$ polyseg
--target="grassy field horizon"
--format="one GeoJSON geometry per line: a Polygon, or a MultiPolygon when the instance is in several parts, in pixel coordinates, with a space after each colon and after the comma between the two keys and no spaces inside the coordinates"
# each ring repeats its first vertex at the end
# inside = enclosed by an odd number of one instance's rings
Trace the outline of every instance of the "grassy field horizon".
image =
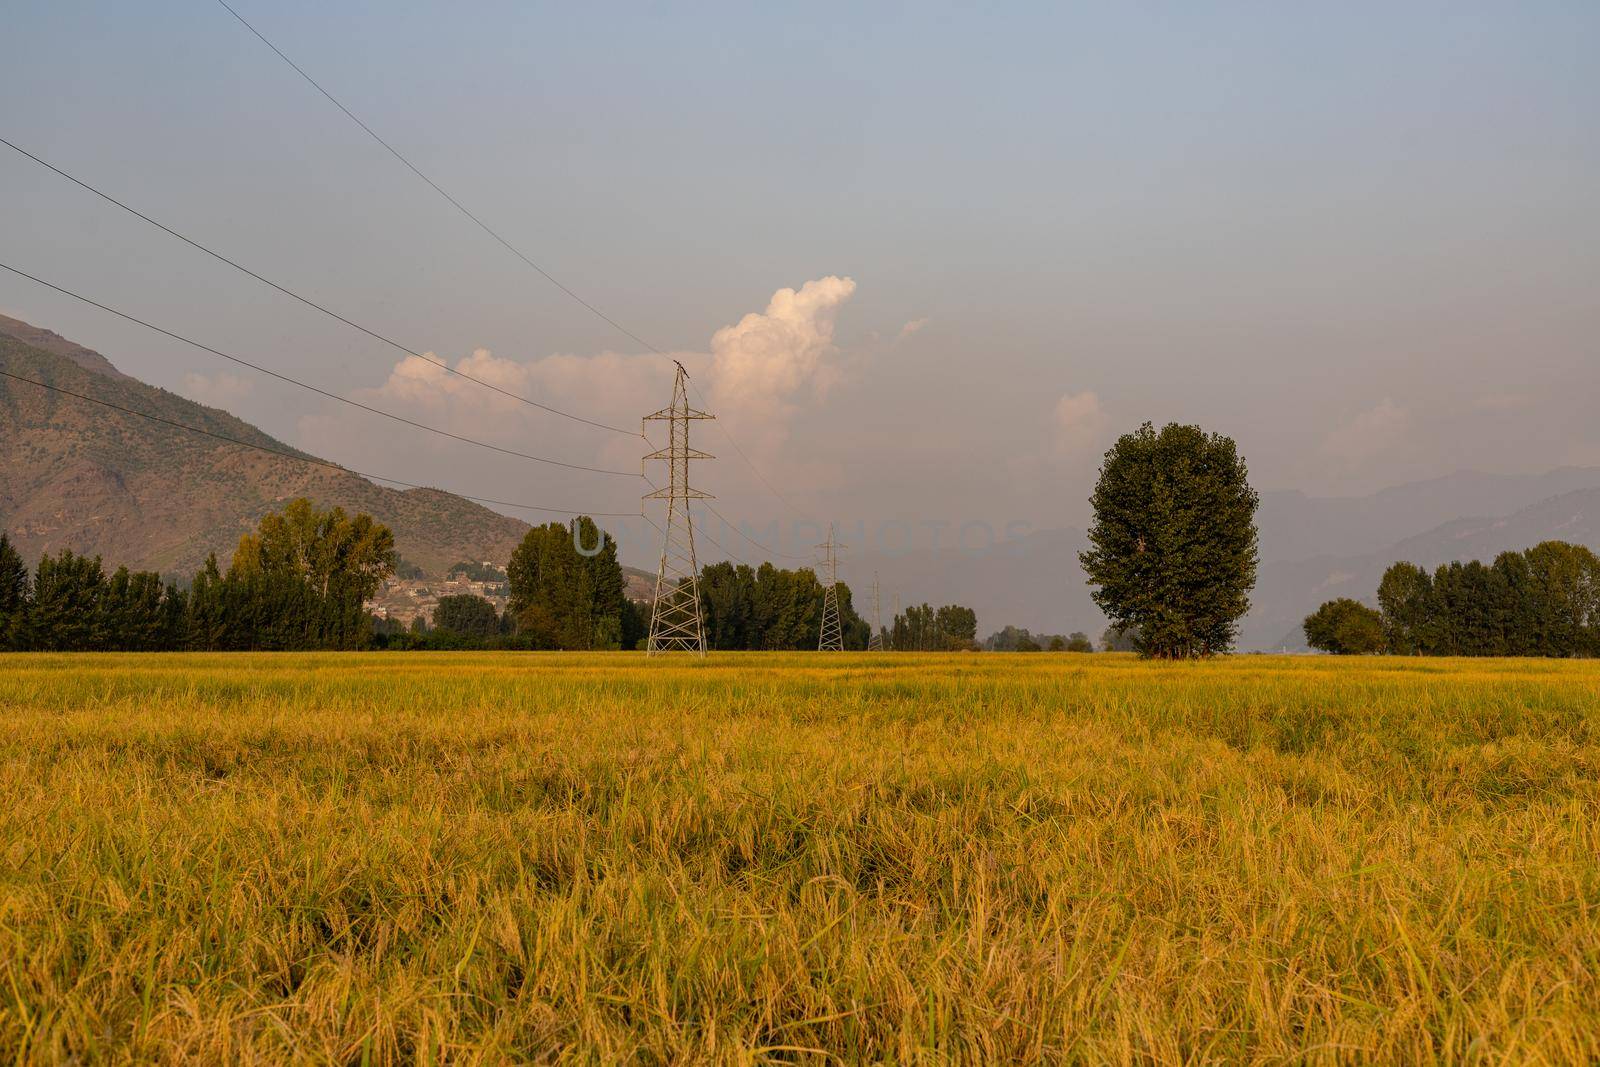
{"type": "Polygon", "coordinates": [[[633,1060],[637,1061],[1512,1062],[1600,1061],[1600,662],[1239,656],[1203,663],[1150,663],[1119,655],[731,653],[661,662],[630,653],[0,654],[0,1053],[13,1062],[633,1060]]]}

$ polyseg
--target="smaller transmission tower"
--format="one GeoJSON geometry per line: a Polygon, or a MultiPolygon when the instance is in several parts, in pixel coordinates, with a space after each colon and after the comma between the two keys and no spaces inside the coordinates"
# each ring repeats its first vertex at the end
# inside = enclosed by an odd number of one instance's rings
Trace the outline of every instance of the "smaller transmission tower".
{"type": "Polygon", "coordinates": [[[872,591],[872,629],[867,648],[868,652],[878,652],[884,649],[883,633],[881,625],[881,600],[878,573],[874,572],[872,591]]]}
{"type": "Polygon", "coordinates": [[[704,657],[706,650],[698,590],[698,574],[690,500],[710,498],[710,494],[689,487],[688,478],[689,460],[715,458],[688,446],[688,426],[694,420],[715,418],[689,406],[687,396],[687,373],[680,362],[677,368],[671,405],[644,418],[668,422],[669,434],[668,445],[644,458],[665,460],[668,465],[668,485],[644,496],[667,501],[663,549],[656,578],[655,594],[647,647],[649,657],[671,651],[688,651],[704,657]]]}
{"type": "Polygon", "coordinates": [[[837,595],[837,549],[844,547],[835,541],[834,524],[830,524],[828,540],[817,548],[825,552],[823,566],[826,572],[822,621],[819,638],[819,651],[844,651],[842,631],[837,595]]]}

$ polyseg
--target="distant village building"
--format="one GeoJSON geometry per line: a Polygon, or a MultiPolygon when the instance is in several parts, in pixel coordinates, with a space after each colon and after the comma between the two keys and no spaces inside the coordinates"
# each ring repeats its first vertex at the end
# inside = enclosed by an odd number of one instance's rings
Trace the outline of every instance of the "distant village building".
{"type": "Polygon", "coordinates": [[[473,580],[458,570],[444,578],[401,579],[391,578],[382,584],[373,599],[367,602],[366,609],[379,618],[397,621],[408,626],[419,616],[431,627],[434,613],[442,596],[471,595],[486,599],[498,614],[504,614],[509,602],[509,585],[498,565],[485,562],[484,567],[493,569],[502,576],[494,580],[473,580]]]}

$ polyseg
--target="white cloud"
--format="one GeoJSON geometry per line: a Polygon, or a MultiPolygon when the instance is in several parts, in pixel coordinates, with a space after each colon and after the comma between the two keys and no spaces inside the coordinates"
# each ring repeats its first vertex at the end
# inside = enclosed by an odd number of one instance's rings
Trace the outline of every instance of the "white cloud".
{"type": "Polygon", "coordinates": [[[183,378],[183,395],[208,406],[225,409],[238,402],[253,391],[254,383],[247,378],[223,372],[213,376],[189,373],[183,378]]]}
{"type": "Polygon", "coordinates": [[[746,314],[737,324],[720,329],[712,336],[709,397],[716,408],[756,434],[755,450],[768,453],[787,437],[789,424],[804,399],[821,399],[844,378],[839,349],[832,341],[838,309],[853,296],[856,286],[852,279],[830,276],[806,282],[798,291],[787,288],[776,291],[764,312],[746,314]]]}
{"type": "Polygon", "coordinates": [[[1061,396],[1054,409],[1055,452],[1058,459],[1069,462],[1077,462],[1095,455],[1098,451],[1109,423],[1109,417],[1102,407],[1097,394],[1091,391],[1076,393],[1066,393],[1061,396]]]}
{"type": "MultiPolygon", "coordinates": [[[[671,360],[656,353],[632,354],[605,352],[590,356],[559,354],[523,361],[506,358],[482,348],[451,364],[457,375],[438,365],[434,353],[400,360],[382,385],[363,396],[386,409],[406,412],[453,431],[503,443],[512,436],[525,444],[530,431],[549,432],[552,439],[573,440],[570,422],[478,385],[483,381],[514,394],[617,427],[636,429],[643,415],[668,405],[674,368],[671,360]]],[[[733,425],[743,448],[759,461],[786,438],[791,420],[806,402],[819,399],[846,377],[842,354],[832,340],[838,311],[856,290],[852,279],[829,276],[775,292],[764,312],[751,313],[712,335],[709,353],[679,352],[670,355],[685,364],[703,396],[690,396],[695,406],[707,405],[714,414],[733,425]]],[[[588,456],[562,450],[563,458],[603,460],[612,465],[638,462],[639,440],[615,435],[606,440],[590,436],[594,449],[588,456]]]]}
{"type": "Polygon", "coordinates": [[[909,321],[903,325],[896,338],[897,343],[904,341],[919,331],[928,324],[930,318],[924,317],[909,321]]]}
{"type": "Polygon", "coordinates": [[[1323,440],[1320,450],[1324,456],[1352,467],[1358,467],[1390,452],[1405,441],[1410,425],[1410,411],[1396,404],[1391,398],[1385,398],[1333,430],[1323,440]]]}

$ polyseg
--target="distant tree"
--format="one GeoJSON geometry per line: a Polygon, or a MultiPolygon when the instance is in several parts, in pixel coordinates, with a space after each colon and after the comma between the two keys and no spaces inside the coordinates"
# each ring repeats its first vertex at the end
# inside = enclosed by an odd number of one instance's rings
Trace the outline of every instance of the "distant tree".
{"type": "Polygon", "coordinates": [[[407,580],[422,580],[425,576],[425,572],[420,566],[397,555],[393,574],[395,578],[407,580]]]}
{"type": "Polygon", "coordinates": [[[615,540],[601,532],[590,517],[580,516],[570,525],[552,523],[530,529],[513,554],[507,568],[511,613],[519,633],[536,647],[581,650],[623,647],[625,580],[617,560],[615,540]]]}
{"type": "MultiPolygon", "coordinates": [[[[1094,646],[1086,634],[1082,632],[1073,632],[1068,638],[1064,645],[1065,651],[1077,653],[1090,653],[1094,652],[1094,646]]],[[[1056,650],[1053,646],[1051,650],[1056,650]]]]}
{"type": "Polygon", "coordinates": [[[627,650],[641,649],[648,633],[650,606],[624,598],[621,609],[621,648],[627,650]]]}
{"type": "Polygon", "coordinates": [[[27,568],[21,556],[4,533],[0,533],[0,650],[4,650],[23,647],[22,633],[29,592],[29,577],[27,568]]]}
{"type": "Polygon", "coordinates": [[[1160,659],[1206,656],[1226,651],[1233,644],[1257,572],[1257,534],[1253,516],[1260,500],[1248,483],[1246,467],[1231,439],[1190,426],[1169,425],[1158,433],[1147,422],[1138,431],[1122,436],[1108,453],[1093,495],[1094,520],[1089,531],[1090,549],[1080,555],[1097,603],[1116,625],[1136,627],[1138,651],[1160,659]]]}
{"type": "Polygon", "coordinates": [[[1101,650],[1105,652],[1137,652],[1136,631],[1130,627],[1113,625],[1106,627],[1101,636],[1101,650]]]}
{"type": "Polygon", "coordinates": [[[1340,598],[1325,603],[1304,621],[1304,631],[1308,644],[1313,648],[1336,654],[1353,655],[1382,653],[1387,646],[1382,617],[1378,612],[1352,599],[1340,598]]]}
{"type": "Polygon", "coordinates": [[[350,517],[338,506],[323,512],[305,497],[291,500],[281,513],[270,513],[261,520],[258,532],[241,537],[229,573],[242,577],[257,573],[301,578],[322,596],[343,592],[365,601],[372,597],[380,583],[394,572],[397,560],[392,532],[365,513],[350,517]]]}
{"type": "Polygon", "coordinates": [[[446,573],[450,575],[461,575],[471,581],[486,582],[504,582],[507,578],[506,572],[501,568],[491,563],[467,561],[460,561],[451,566],[446,573]]]}
{"type": "Polygon", "coordinates": [[[440,597],[433,615],[433,625],[435,629],[485,641],[498,633],[500,619],[492,604],[485,598],[468,594],[440,597]]]}
{"type": "Polygon", "coordinates": [[[1063,652],[1067,651],[1067,640],[1060,635],[1052,635],[1045,649],[1050,652],[1063,652]]]}
{"type": "Polygon", "coordinates": [[[1008,625],[992,634],[984,641],[983,646],[986,650],[1001,652],[1016,651],[1018,640],[1022,637],[1032,635],[1024,628],[1019,628],[1013,625],[1008,625]]]}
{"type": "Polygon", "coordinates": [[[1024,632],[1017,638],[1014,650],[1018,652],[1038,652],[1042,651],[1041,645],[1033,638],[1031,634],[1024,632]]]}
{"type": "Polygon", "coordinates": [[[1438,637],[1433,628],[1434,605],[1432,580],[1428,572],[1411,563],[1397,562],[1386,570],[1378,586],[1377,597],[1389,651],[1397,655],[1425,654],[1432,652],[1438,637]]]}
{"type": "Polygon", "coordinates": [[[76,555],[69,549],[63,549],[57,557],[45,556],[40,561],[33,585],[33,595],[26,617],[27,627],[24,642],[29,648],[45,651],[100,650],[108,646],[108,635],[101,609],[101,598],[107,581],[99,559],[76,555]]]}
{"type": "Polygon", "coordinates": [[[191,584],[185,614],[185,646],[192,650],[208,651],[232,648],[230,627],[226,612],[228,607],[223,578],[220,572],[215,555],[211,554],[191,584]]]}
{"type": "Polygon", "coordinates": [[[742,650],[756,647],[755,612],[756,571],[748,565],[724,561],[705,566],[701,571],[699,589],[708,648],[720,650],[742,650]]]}
{"type": "Polygon", "coordinates": [[[943,638],[947,648],[969,648],[974,646],[976,638],[977,618],[973,609],[960,605],[953,604],[940,607],[935,615],[935,626],[943,638]]]}
{"type": "Polygon", "coordinates": [[[337,506],[323,512],[307,498],[296,498],[280,513],[270,513],[262,519],[257,533],[242,536],[219,592],[227,633],[227,647],[238,649],[282,650],[310,648],[358,648],[368,643],[372,635],[364,605],[374,594],[382,581],[393,573],[396,560],[392,531],[365,514],[349,516],[337,506]]]}
{"type": "Polygon", "coordinates": [[[166,619],[162,599],[165,591],[158,574],[151,572],[130,572],[126,566],[121,566],[107,581],[102,589],[99,606],[100,628],[105,635],[103,648],[130,651],[152,651],[164,648],[166,619]]]}
{"type": "Polygon", "coordinates": [[[1588,547],[1557,541],[1546,541],[1525,552],[1531,603],[1527,611],[1527,625],[1530,632],[1529,644],[1541,654],[1549,656],[1600,655],[1600,560],[1588,547]]]}

